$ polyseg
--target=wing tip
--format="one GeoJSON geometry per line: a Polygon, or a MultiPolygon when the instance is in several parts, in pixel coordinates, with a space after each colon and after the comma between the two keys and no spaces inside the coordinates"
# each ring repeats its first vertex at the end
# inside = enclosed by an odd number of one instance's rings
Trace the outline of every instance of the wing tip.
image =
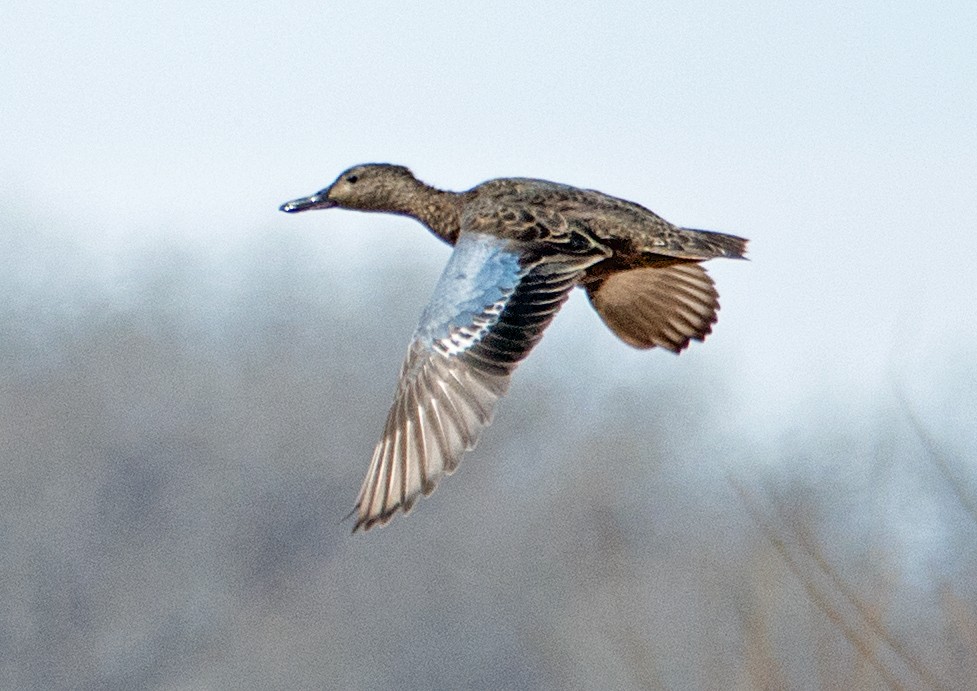
{"type": "MultiPolygon", "coordinates": [[[[351,534],[354,534],[360,531],[367,532],[376,526],[382,527],[388,524],[403,505],[398,504],[377,514],[364,513],[360,513],[352,529],[351,534]]],[[[361,510],[361,506],[356,505],[347,517],[347,518],[361,510]]],[[[409,507],[403,510],[405,514],[409,512],[409,507]]]]}
{"type": "Polygon", "coordinates": [[[420,497],[430,495],[437,486],[437,482],[429,481],[420,487],[420,492],[416,492],[384,508],[378,512],[370,512],[369,509],[364,509],[362,499],[358,501],[346,516],[342,519],[342,523],[356,515],[357,517],[352,529],[351,533],[354,534],[360,531],[367,532],[374,527],[382,527],[390,523],[398,513],[409,514],[420,497]]]}

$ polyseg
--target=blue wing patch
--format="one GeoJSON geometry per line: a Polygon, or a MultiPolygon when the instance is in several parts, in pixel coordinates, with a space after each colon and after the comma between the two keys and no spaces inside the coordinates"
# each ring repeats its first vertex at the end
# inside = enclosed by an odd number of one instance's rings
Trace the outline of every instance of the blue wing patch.
{"type": "Polygon", "coordinates": [[[523,272],[519,253],[510,249],[505,241],[491,236],[475,234],[462,234],[435,288],[431,300],[424,310],[414,337],[415,341],[450,355],[461,353],[480,339],[497,319],[506,302],[516,289],[523,272]]]}

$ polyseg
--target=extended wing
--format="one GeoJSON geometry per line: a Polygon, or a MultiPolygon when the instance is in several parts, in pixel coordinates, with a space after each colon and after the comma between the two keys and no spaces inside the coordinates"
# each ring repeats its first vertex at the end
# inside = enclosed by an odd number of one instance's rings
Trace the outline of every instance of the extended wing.
{"type": "Polygon", "coordinates": [[[534,256],[509,241],[485,234],[462,233],[416,330],[403,365],[395,397],[353,512],[358,515],[354,530],[388,522],[398,508],[408,512],[419,496],[430,493],[444,475],[453,473],[465,451],[473,448],[482,429],[491,423],[495,402],[506,393],[512,371],[534,346],[588,266],[603,257],[534,256]]]}

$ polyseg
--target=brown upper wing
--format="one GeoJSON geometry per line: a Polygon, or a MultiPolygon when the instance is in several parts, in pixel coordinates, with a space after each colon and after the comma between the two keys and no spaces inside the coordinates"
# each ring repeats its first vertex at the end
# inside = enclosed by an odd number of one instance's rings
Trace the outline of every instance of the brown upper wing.
{"type": "Polygon", "coordinates": [[[717,320],[718,296],[712,280],[698,263],[688,262],[620,271],[587,285],[588,295],[594,307],[605,323],[619,338],[633,347],[645,349],[659,346],[676,353],[687,347],[691,339],[703,340],[717,320]]]}

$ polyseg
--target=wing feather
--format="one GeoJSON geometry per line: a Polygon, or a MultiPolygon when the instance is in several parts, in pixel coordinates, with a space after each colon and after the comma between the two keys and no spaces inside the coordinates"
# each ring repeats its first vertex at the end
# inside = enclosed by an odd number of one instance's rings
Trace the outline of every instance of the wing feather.
{"type": "Polygon", "coordinates": [[[419,497],[430,493],[443,476],[453,473],[464,453],[475,446],[481,431],[490,424],[496,402],[506,393],[512,371],[534,346],[587,267],[603,257],[550,256],[527,259],[527,253],[498,237],[462,232],[409,347],[393,403],[354,509],[357,516],[355,530],[386,524],[398,510],[409,511],[419,497]]]}
{"type": "Polygon", "coordinates": [[[686,262],[620,271],[587,286],[588,294],[597,312],[612,331],[625,342],[637,348],[663,347],[677,353],[686,347],[692,339],[703,340],[716,321],[719,307],[718,296],[711,278],[697,262],[686,262]]]}

